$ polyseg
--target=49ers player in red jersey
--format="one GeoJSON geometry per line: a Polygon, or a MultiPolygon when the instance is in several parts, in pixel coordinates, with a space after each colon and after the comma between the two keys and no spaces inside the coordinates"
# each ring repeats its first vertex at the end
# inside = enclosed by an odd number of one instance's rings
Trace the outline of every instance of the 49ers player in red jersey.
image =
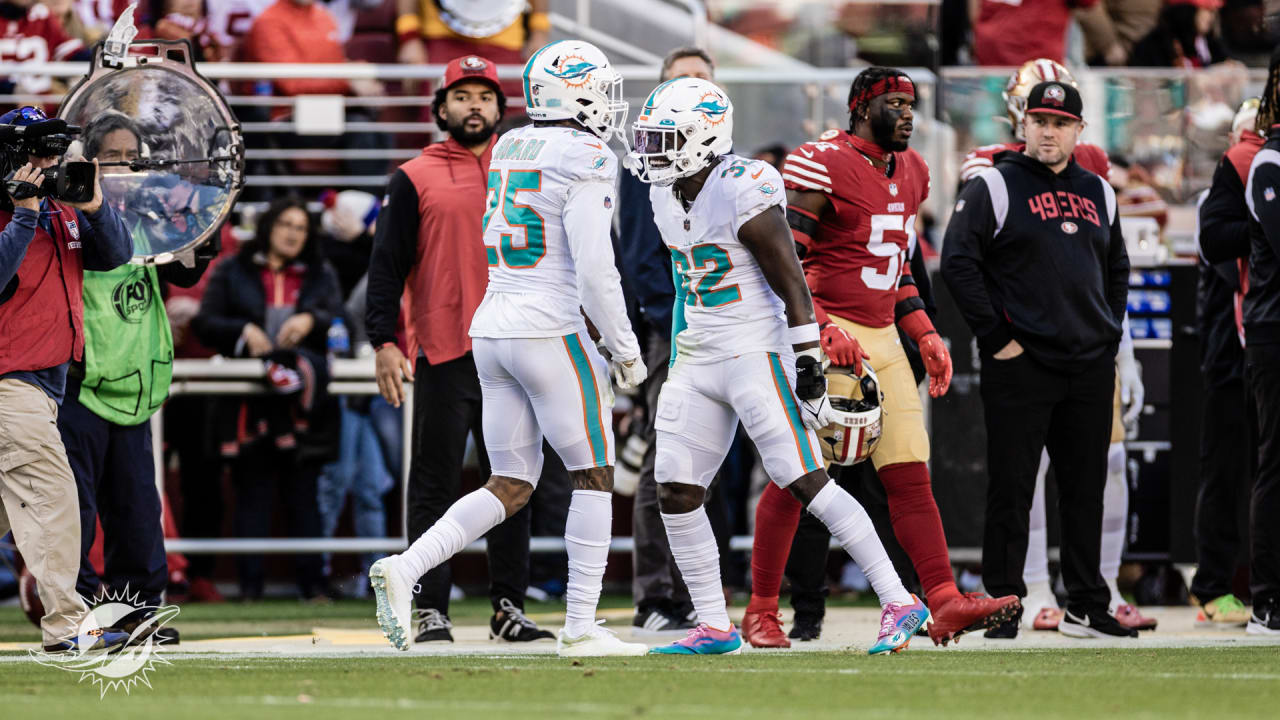
{"type": "MultiPolygon", "coordinates": [[[[907,146],[913,127],[914,85],[907,75],[893,68],[871,67],[854,79],[849,96],[851,131],[832,130],[788,154],[782,173],[788,193],[788,217],[814,301],[824,350],[834,365],[851,366],[860,375],[862,358],[875,368],[884,397],[883,436],[870,457],[886,490],[895,535],[913,562],[934,616],[929,632],[935,643],[944,644],[966,632],[992,626],[1012,617],[1021,608],[1015,595],[997,599],[959,592],[954,581],[943,526],[932,494],[927,466],[929,444],[915,380],[894,323],[918,344],[929,376],[929,395],[937,398],[947,392],[952,372],[949,354],[927,315],[906,261],[915,239],[916,213],[929,192],[929,168],[921,156],[907,146]]],[[[788,493],[767,488],[758,505],[752,559],[753,594],[742,624],[743,635],[756,647],[789,647],[777,615],[781,577],[800,515],[800,503],[788,493]]]]}
{"type": "MultiPolygon", "coordinates": [[[[1041,58],[1027,61],[1009,78],[1002,93],[1008,117],[1013,129],[1015,141],[978,147],[966,154],[960,170],[960,185],[965,184],[984,170],[993,167],[995,155],[1006,151],[1023,152],[1026,144],[1023,135],[1023,120],[1027,98],[1032,87],[1042,82],[1051,81],[1063,82],[1073,86],[1077,85],[1071,73],[1061,64],[1049,59],[1041,58]]],[[[1105,179],[1109,177],[1111,166],[1106,151],[1097,145],[1081,142],[1076,145],[1073,158],[1081,167],[1105,179]]]]}

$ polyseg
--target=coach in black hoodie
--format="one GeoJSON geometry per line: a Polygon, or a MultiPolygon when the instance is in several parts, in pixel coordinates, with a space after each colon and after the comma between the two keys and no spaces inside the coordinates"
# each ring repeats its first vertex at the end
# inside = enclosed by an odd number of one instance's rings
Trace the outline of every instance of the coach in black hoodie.
{"type": "MultiPolygon", "coordinates": [[[[1082,169],[1070,158],[1083,126],[1081,95],[1069,84],[1046,82],[1035,86],[1029,95],[1025,119],[1026,151],[997,155],[995,166],[964,187],[947,229],[942,252],[942,273],[954,299],[977,338],[982,357],[981,388],[988,439],[989,482],[983,552],[984,583],[988,593],[1027,595],[1022,576],[1028,539],[1029,515],[1041,447],[1046,447],[1059,478],[1063,577],[1070,597],[1059,632],[1076,637],[1137,636],[1108,615],[1109,592],[1099,572],[1102,502],[1111,429],[1116,356],[1126,304],[1129,263],[1119,224],[1114,192],[1106,180],[1082,169]]],[[[1013,628],[996,628],[987,635],[1013,637],[1013,628]]]]}

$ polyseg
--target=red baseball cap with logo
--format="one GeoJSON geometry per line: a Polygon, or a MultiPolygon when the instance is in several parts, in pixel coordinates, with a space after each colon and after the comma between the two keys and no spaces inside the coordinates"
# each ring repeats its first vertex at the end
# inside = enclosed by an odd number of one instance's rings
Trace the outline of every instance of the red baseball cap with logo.
{"type": "Polygon", "coordinates": [[[448,89],[461,82],[468,81],[476,81],[488,84],[501,95],[502,91],[499,81],[495,64],[486,58],[476,55],[464,55],[453,59],[448,64],[445,71],[443,88],[448,89]]]}

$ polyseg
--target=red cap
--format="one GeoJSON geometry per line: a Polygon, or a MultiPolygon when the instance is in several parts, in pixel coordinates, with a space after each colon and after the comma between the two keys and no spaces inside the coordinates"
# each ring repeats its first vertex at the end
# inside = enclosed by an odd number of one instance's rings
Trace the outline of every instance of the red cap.
{"type": "Polygon", "coordinates": [[[498,93],[502,93],[495,65],[492,61],[477,55],[465,55],[456,58],[449,62],[446,68],[443,87],[447,89],[463,81],[478,81],[487,83],[498,93]]]}

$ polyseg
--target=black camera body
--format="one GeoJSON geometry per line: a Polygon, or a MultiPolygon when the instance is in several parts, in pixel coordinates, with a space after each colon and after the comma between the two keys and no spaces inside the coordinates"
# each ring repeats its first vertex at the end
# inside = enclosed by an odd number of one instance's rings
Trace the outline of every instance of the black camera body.
{"type": "Polygon", "coordinates": [[[5,176],[4,188],[12,199],[20,200],[32,197],[52,197],[66,202],[82,203],[91,201],[94,195],[94,185],[96,174],[94,163],[85,161],[68,161],[43,170],[44,179],[42,184],[38,186],[30,182],[14,180],[16,170],[5,176]]]}
{"type": "Polygon", "coordinates": [[[68,202],[87,202],[93,199],[96,173],[93,163],[82,161],[68,161],[43,170],[44,178],[42,185],[12,179],[18,169],[25,165],[29,156],[44,157],[61,157],[82,129],[59,118],[51,118],[25,126],[0,124],[0,172],[4,172],[4,189],[12,199],[18,200],[34,197],[51,197],[68,202]]]}

